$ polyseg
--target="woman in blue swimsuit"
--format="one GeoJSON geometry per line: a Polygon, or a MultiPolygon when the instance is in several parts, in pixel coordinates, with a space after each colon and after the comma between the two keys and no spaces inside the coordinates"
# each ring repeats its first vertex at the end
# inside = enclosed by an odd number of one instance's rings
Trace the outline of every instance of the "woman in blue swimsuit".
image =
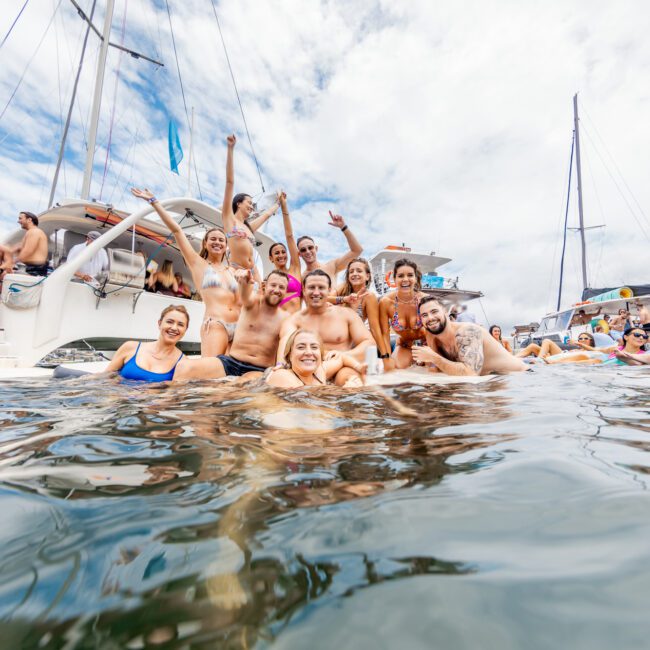
{"type": "Polygon", "coordinates": [[[149,382],[172,381],[176,367],[183,356],[177,345],[184,335],[189,325],[189,315],[185,307],[178,305],[170,305],[162,311],[158,324],[159,328],[159,338],[153,342],[142,343],[137,341],[128,341],[120,346],[106,369],[107,372],[118,372],[124,379],[149,382]]]}

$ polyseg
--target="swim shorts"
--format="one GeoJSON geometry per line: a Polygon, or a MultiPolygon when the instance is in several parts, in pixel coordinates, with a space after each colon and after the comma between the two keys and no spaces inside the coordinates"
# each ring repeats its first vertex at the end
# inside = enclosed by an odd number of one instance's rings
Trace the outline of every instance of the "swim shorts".
{"type": "Polygon", "coordinates": [[[264,372],[267,367],[262,367],[238,360],[231,356],[227,355],[218,355],[218,357],[221,361],[223,365],[226,376],[241,376],[248,372],[264,372]]]}

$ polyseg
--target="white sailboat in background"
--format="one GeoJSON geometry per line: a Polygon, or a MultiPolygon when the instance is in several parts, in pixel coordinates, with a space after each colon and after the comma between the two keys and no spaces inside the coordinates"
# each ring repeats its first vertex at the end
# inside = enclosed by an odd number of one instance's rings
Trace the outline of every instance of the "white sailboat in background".
{"type": "MultiPolygon", "coordinates": [[[[0,307],[0,378],[48,374],[48,370],[35,368],[36,364],[54,365],[79,355],[74,350],[114,351],[126,339],[156,339],[156,323],[162,309],[171,302],[184,305],[190,314],[190,325],[181,345],[187,351],[199,351],[203,304],[198,301],[152,293],[144,290],[145,271],[149,261],[171,260],[175,269],[184,269],[183,280],[190,286],[191,281],[180,253],[167,230],[159,221],[147,218],[153,211],[150,204],[131,214],[107,204],[89,199],[107,50],[109,46],[114,0],[107,0],[93,99],[81,199],[62,200],[39,215],[39,226],[49,238],[49,262],[55,270],[45,278],[16,273],[8,274],[3,282],[0,307]],[[110,267],[99,288],[73,280],[75,272],[102,247],[108,252],[110,267]],[[71,247],[83,241],[91,229],[102,234],[71,262],[65,263],[71,247]]],[[[221,210],[191,197],[163,199],[162,204],[179,223],[197,250],[206,230],[221,223],[221,210]]],[[[264,274],[272,269],[267,252],[274,240],[258,231],[256,235],[260,271],[264,274]]],[[[12,247],[20,242],[24,233],[18,229],[6,237],[3,243],[12,247]]],[[[50,205],[53,199],[64,146],[62,142],[52,188],[50,205]]],[[[74,3],[87,24],[86,39],[92,26],[91,19],[74,3]]],[[[126,50],[133,55],[158,63],[148,57],[126,50]]],[[[89,355],[94,360],[102,357],[97,355],[89,355]]]]}

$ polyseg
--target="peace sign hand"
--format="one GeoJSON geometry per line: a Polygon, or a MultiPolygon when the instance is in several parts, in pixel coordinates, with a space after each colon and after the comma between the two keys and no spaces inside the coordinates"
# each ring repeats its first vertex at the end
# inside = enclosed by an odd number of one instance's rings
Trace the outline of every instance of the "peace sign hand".
{"type": "Polygon", "coordinates": [[[340,215],[333,214],[330,209],[329,213],[331,220],[328,224],[341,229],[346,226],[343,217],[340,215]]]}

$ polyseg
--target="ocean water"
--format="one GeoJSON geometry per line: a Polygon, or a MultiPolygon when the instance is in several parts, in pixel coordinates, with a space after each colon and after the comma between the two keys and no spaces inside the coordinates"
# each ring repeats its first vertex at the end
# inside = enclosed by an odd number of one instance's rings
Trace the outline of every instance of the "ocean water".
{"type": "Polygon", "coordinates": [[[239,387],[211,381],[180,386],[129,386],[105,380],[23,381],[0,385],[0,545],[0,648],[358,648],[551,649],[646,648],[650,642],[650,370],[643,368],[575,368],[555,366],[475,385],[403,386],[346,392],[332,388],[279,391],[257,384],[239,387]]]}

